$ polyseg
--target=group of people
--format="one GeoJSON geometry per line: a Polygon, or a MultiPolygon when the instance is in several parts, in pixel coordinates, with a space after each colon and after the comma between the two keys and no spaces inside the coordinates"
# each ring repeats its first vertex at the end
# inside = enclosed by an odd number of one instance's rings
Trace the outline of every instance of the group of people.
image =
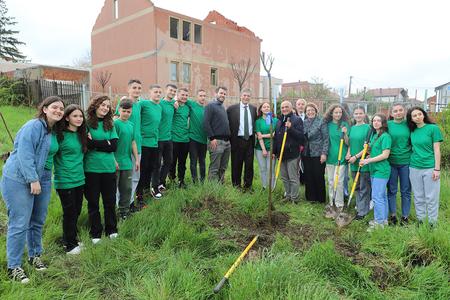
{"type": "Polygon", "coordinates": [[[272,115],[270,102],[261,103],[258,108],[251,104],[251,90],[245,88],[240,95],[240,102],[224,109],[227,87],[217,87],[214,99],[207,104],[205,90],[198,90],[195,100],[188,99],[189,91],[171,84],[166,85],[164,97],[160,85],[149,86],[149,99],[142,99],[142,84],[138,79],[128,81],[128,95],[122,98],[113,111],[111,99],[107,95],[93,96],[86,111],[76,104],[67,105],[57,96],[48,97],[40,104],[36,118],[29,121],[17,132],[12,153],[4,165],[0,188],[8,211],[7,252],[8,273],[11,279],[25,283],[30,281],[22,267],[22,256],[27,242],[29,262],[37,271],[47,269],[42,259],[42,232],[50,199],[52,181],[61,202],[63,217],[62,223],[64,249],[68,255],[78,254],[84,249],[78,238],[77,222],[81,211],[84,195],[88,204],[90,235],[93,244],[99,243],[104,235],[112,240],[118,236],[117,219],[127,219],[132,212],[146,207],[145,194],[159,200],[169,188],[186,188],[186,161],[189,154],[192,183],[202,183],[206,178],[206,154],[209,149],[210,161],[207,178],[222,183],[231,156],[231,184],[245,192],[251,192],[254,174],[253,162],[256,155],[259,168],[262,188],[273,188],[275,184],[274,170],[278,159],[285,192],[284,199],[298,203],[300,182],[305,184],[305,198],[309,201],[326,202],[325,169],[328,179],[329,201],[342,209],[348,188],[348,166],[353,176],[360,173],[356,196],[356,219],[362,219],[369,213],[371,200],[374,206],[374,219],[371,224],[372,228],[385,226],[388,220],[396,224],[396,195],[399,180],[402,203],[402,223],[408,223],[412,190],[414,194],[416,214],[419,221],[424,221],[428,215],[429,223],[436,224],[439,204],[440,153],[439,148],[442,137],[438,127],[432,123],[423,108],[413,107],[407,111],[401,103],[392,105],[389,122],[384,114],[376,114],[368,124],[364,108],[359,106],[353,110],[353,123],[342,106],[333,104],[322,118],[316,105],[299,98],[295,106],[289,101],[282,102],[279,119],[272,115]],[[364,144],[369,144],[369,154],[362,160],[364,144]],[[104,221],[102,225],[100,211],[100,194],[102,198],[104,221]],[[337,177],[338,182],[334,193],[334,181],[337,177]],[[340,150],[344,154],[338,159],[340,150]],[[335,176],[337,171],[343,176],[335,176]]]}

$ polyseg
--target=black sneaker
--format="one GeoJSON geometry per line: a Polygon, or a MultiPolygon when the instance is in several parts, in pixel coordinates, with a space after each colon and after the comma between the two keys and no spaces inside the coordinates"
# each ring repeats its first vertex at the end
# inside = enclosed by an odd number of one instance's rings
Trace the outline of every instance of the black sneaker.
{"type": "Polygon", "coordinates": [[[130,213],[134,213],[139,211],[138,207],[135,205],[135,201],[136,203],[137,201],[136,199],[134,202],[130,204],[130,213]]]}
{"type": "Polygon", "coordinates": [[[357,220],[362,220],[366,217],[364,216],[360,215],[356,215],[354,219],[357,220]]]}
{"type": "Polygon", "coordinates": [[[34,257],[30,257],[29,259],[29,263],[35,268],[35,270],[39,271],[43,271],[47,269],[47,267],[42,261],[39,255],[34,257]]]}
{"type": "Polygon", "coordinates": [[[11,280],[19,282],[23,284],[25,284],[29,282],[29,279],[22,268],[20,267],[15,267],[17,268],[9,269],[8,270],[8,275],[11,280]]]}
{"type": "Polygon", "coordinates": [[[167,191],[167,188],[163,185],[165,184],[161,184],[158,186],[158,190],[162,195],[163,192],[167,191]]]}
{"type": "Polygon", "coordinates": [[[152,188],[151,191],[151,196],[156,199],[158,199],[162,198],[162,194],[158,191],[154,191],[156,190],[152,188]]]}
{"type": "Polygon", "coordinates": [[[402,217],[400,221],[400,225],[403,226],[404,226],[408,225],[409,221],[409,218],[407,217],[402,217]]]}
{"type": "Polygon", "coordinates": [[[397,225],[398,221],[397,217],[394,215],[393,215],[389,217],[389,225],[397,225]]]}

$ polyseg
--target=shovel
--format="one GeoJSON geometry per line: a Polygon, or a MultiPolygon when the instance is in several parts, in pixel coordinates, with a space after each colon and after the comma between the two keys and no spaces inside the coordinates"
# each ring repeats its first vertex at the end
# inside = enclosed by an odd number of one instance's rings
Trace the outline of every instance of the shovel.
{"type": "MultiPolygon", "coordinates": [[[[278,161],[277,170],[276,168],[275,178],[273,186],[272,191],[274,191],[276,187],[276,183],[280,172],[281,165],[284,152],[285,144],[287,137],[287,129],[288,129],[285,125],[285,128],[282,143],[281,147],[280,156],[278,161]]],[[[287,122],[291,121],[290,120],[289,116],[287,119],[287,122]]]]}
{"type": "MultiPolygon", "coordinates": [[[[5,128],[11,141],[13,146],[14,146],[14,140],[10,132],[5,119],[2,113],[0,111],[0,116],[3,122],[5,128]]],[[[9,156],[10,154],[10,152],[5,152],[7,153],[0,154],[0,159],[4,161],[5,162],[9,156]]]]}
{"type": "Polygon", "coordinates": [[[325,208],[325,217],[328,218],[336,218],[339,212],[335,204],[335,200],[337,193],[337,188],[340,172],[340,168],[343,149],[344,139],[344,132],[341,133],[339,148],[338,157],[338,163],[336,168],[335,169],[335,175],[333,187],[333,192],[332,205],[327,205],[325,208]]]}
{"type": "MultiPolygon", "coordinates": [[[[359,165],[357,171],[352,187],[346,207],[344,202],[344,208],[342,212],[337,216],[335,220],[338,227],[342,227],[346,226],[351,223],[354,218],[354,216],[353,215],[349,213],[351,200],[352,200],[355,190],[359,180],[360,175],[361,165],[359,165]]],[[[367,153],[369,144],[369,140],[372,134],[372,130],[370,130],[368,134],[364,143],[363,151],[362,153],[361,160],[365,159],[365,157],[367,153]]]]}

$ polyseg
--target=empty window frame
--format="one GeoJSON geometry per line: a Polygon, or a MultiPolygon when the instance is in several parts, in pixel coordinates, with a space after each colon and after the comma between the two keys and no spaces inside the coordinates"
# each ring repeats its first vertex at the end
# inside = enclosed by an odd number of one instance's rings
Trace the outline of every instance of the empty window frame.
{"type": "Polygon", "coordinates": [[[202,26],[197,24],[194,24],[194,42],[198,44],[201,44],[202,42],[202,26]]]}
{"type": "Polygon", "coordinates": [[[171,61],[170,64],[170,80],[174,82],[178,82],[179,79],[178,68],[179,63],[175,61],[171,61]]]}
{"type": "Polygon", "coordinates": [[[191,64],[187,63],[183,63],[183,82],[186,83],[190,83],[191,81],[191,64]]]}
{"type": "Polygon", "coordinates": [[[182,22],[183,26],[183,35],[182,39],[185,41],[190,41],[191,39],[191,22],[185,21],[182,22]]]}
{"type": "Polygon", "coordinates": [[[113,0],[114,4],[113,2],[114,12],[114,18],[117,19],[119,18],[119,13],[118,11],[119,7],[118,2],[120,1],[116,0],[113,0]]]}
{"type": "Polygon", "coordinates": [[[170,18],[170,37],[176,39],[178,39],[179,23],[179,19],[171,17],[170,18]]]}
{"type": "Polygon", "coordinates": [[[218,69],[216,68],[211,68],[210,75],[210,81],[211,85],[216,86],[217,86],[218,80],[218,69]]]}

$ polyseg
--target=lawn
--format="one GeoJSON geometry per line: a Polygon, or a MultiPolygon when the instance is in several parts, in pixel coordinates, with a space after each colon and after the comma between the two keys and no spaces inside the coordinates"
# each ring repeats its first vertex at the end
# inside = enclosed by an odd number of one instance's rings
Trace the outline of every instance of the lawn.
{"type": "MultiPolygon", "coordinates": [[[[260,190],[259,177],[255,178],[255,193],[244,194],[229,186],[230,174],[226,177],[228,183],[224,186],[210,183],[196,186],[190,184],[186,190],[172,189],[159,201],[150,200],[147,208],[119,225],[119,238],[115,240],[104,239],[96,246],[89,243],[86,201],[79,222],[81,237],[87,248],[80,256],[68,257],[61,246],[62,227],[62,212],[58,197],[53,193],[44,232],[45,259],[51,267],[44,273],[37,273],[24,264],[32,282],[25,286],[8,281],[6,270],[5,235],[6,213],[4,202],[0,201],[0,299],[237,299],[450,299],[450,181],[448,172],[443,172],[442,181],[439,226],[432,230],[426,225],[418,227],[415,222],[413,206],[411,224],[407,226],[393,226],[370,233],[366,232],[369,217],[361,221],[355,221],[347,227],[338,230],[333,222],[323,217],[323,205],[302,201],[298,204],[281,203],[282,191],[280,182],[274,196],[275,210],[271,227],[266,218],[267,194],[260,190]],[[230,282],[217,296],[212,293],[213,288],[256,233],[260,236],[250,256],[231,276],[230,282]]],[[[27,108],[0,107],[13,134],[34,114],[27,108]]],[[[0,124],[0,153],[10,149],[11,144],[4,129],[0,124]]],[[[259,171],[255,162],[255,175],[259,171]]]]}

